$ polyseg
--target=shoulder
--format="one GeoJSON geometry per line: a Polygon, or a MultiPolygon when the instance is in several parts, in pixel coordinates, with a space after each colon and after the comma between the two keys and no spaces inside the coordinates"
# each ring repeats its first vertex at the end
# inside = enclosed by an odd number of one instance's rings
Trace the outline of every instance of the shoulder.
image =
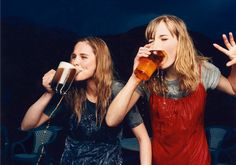
{"type": "Polygon", "coordinates": [[[202,65],[202,69],[205,70],[219,70],[218,67],[217,67],[212,63],[208,61],[203,61],[201,67],[202,65]]]}
{"type": "Polygon", "coordinates": [[[214,65],[214,64],[207,61],[204,61],[201,66],[201,70],[202,76],[209,74],[216,73],[216,74],[220,74],[220,72],[219,68],[214,65]]]}
{"type": "Polygon", "coordinates": [[[112,85],[112,91],[113,95],[117,95],[122,88],[124,87],[124,83],[122,83],[122,81],[117,80],[113,80],[112,85]]]}
{"type": "Polygon", "coordinates": [[[205,87],[205,89],[212,88],[210,89],[214,89],[217,85],[219,82],[221,73],[218,67],[217,67],[213,64],[209,62],[205,61],[204,61],[201,66],[201,78],[203,83],[205,87]]]}

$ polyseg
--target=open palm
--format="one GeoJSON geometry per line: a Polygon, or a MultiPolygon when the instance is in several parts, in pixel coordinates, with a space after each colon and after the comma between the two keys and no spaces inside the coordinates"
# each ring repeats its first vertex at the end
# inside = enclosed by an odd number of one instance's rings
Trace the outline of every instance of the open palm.
{"type": "Polygon", "coordinates": [[[226,47],[227,48],[224,48],[221,46],[215,43],[213,45],[214,47],[228,56],[230,60],[226,65],[228,66],[232,66],[232,65],[236,64],[236,45],[234,39],[233,34],[231,31],[229,34],[229,39],[224,33],[222,36],[224,43],[226,47]]]}

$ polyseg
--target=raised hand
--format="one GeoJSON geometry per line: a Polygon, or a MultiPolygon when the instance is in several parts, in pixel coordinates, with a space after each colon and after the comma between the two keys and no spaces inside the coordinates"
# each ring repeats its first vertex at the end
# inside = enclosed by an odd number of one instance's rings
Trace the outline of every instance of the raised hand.
{"type": "Polygon", "coordinates": [[[233,34],[232,32],[229,32],[229,39],[224,33],[222,36],[224,43],[226,47],[227,48],[224,48],[221,46],[215,43],[213,45],[214,47],[228,56],[230,60],[231,61],[227,62],[226,66],[231,66],[235,64],[236,64],[236,44],[234,39],[233,34]]]}
{"type": "Polygon", "coordinates": [[[53,91],[51,87],[51,82],[56,72],[56,71],[52,69],[45,74],[44,75],[42,79],[42,84],[47,91],[47,92],[52,93],[53,91]]]}

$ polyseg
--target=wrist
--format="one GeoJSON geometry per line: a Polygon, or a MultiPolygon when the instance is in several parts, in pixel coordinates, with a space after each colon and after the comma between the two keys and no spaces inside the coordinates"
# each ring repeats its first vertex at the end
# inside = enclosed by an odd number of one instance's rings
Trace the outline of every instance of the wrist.
{"type": "Polygon", "coordinates": [[[52,98],[54,96],[55,92],[51,91],[46,91],[44,94],[45,98],[46,97],[52,98]]]}
{"type": "Polygon", "coordinates": [[[137,76],[133,73],[130,78],[129,81],[133,82],[131,83],[134,84],[136,86],[138,86],[142,80],[136,77],[137,76]]]}

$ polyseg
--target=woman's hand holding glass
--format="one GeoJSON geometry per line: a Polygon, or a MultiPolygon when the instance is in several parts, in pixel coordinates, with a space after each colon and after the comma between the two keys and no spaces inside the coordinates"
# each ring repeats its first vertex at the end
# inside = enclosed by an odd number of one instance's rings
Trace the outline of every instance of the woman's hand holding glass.
{"type": "Polygon", "coordinates": [[[147,44],[142,47],[140,47],[134,60],[133,72],[135,69],[136,69],[139,63],[140,56],[141,57],[147,57],[151,54],[150,49],[150,44],[147,44]]]}
{"type": "Polygon", "coordinates": [[[48,93],[53,93],[53,89],[51,87],[51,83],[54,76],[56,72],[56,71],[52,69],[45,74],[44,75],[42,79],[42,84],[48,93]]]}

